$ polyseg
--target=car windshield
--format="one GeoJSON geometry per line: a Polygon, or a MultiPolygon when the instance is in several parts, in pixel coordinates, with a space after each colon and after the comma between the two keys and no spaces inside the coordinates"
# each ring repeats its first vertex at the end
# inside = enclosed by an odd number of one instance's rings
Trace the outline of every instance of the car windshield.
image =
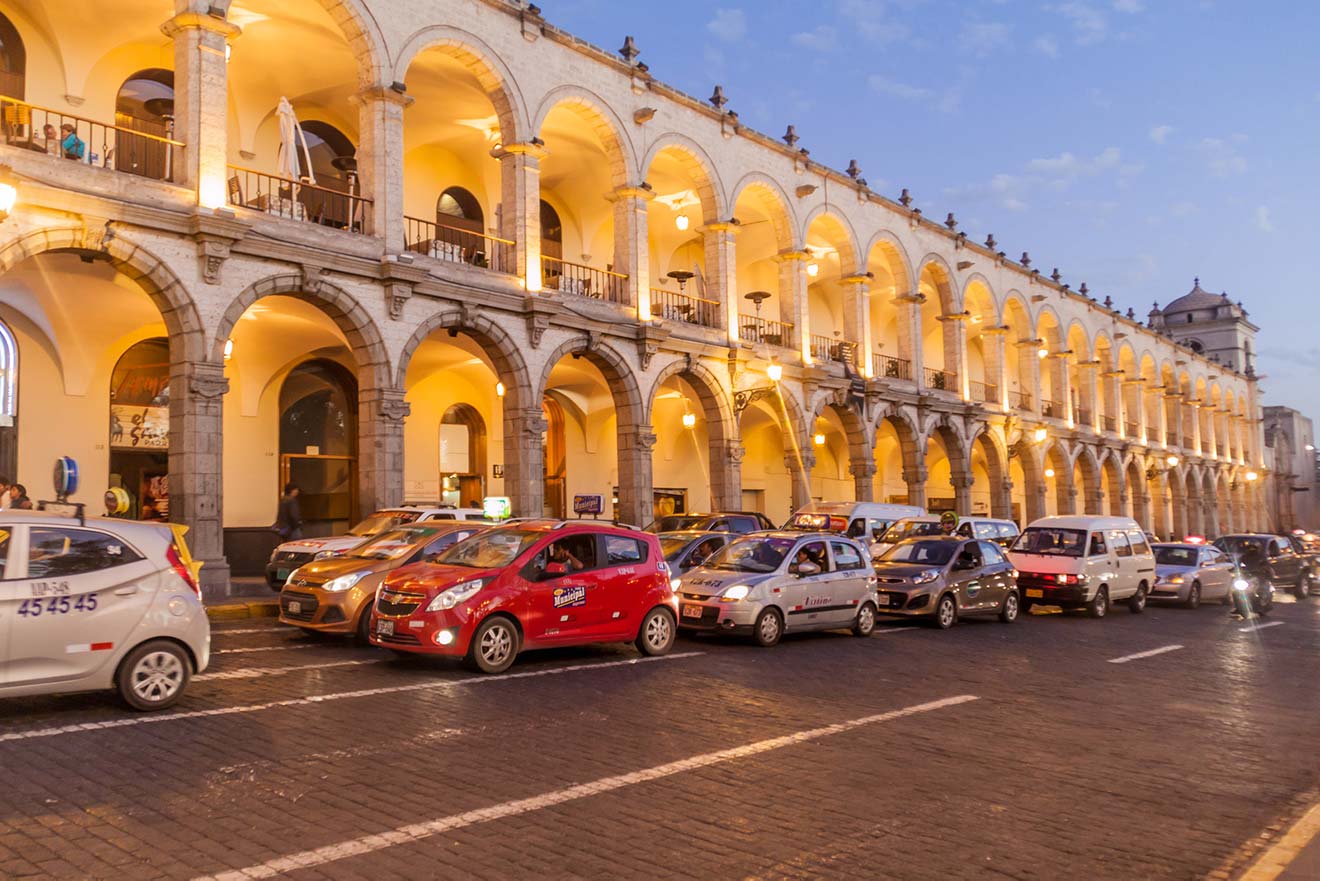
{"type": "Polygon", "coordinates": [[[1174,546],[1155,546],[1154,551],[1156,563],[1162,565],[1191,567],[1197,565],[1198,550],[1193,548],[1174,546]]]}
{"type": "Polygon", "coordinates": [[[907,519],[898,521],[888,528],[880,540],[886,543],[894,544],[908,538],[923,536],[930,536],[942,534],[940,523],[935,521],[916,520],[907,519]]]}
{"type": "Polygon", "coordinates": [[[348,534],[353,536],[366,537],[375,536],[400,525],[416,521],[420,515],[420,512],[388,511],[390,512],[376,512],[357,524],[349,530],[348,534]]]}
{"type": "Polygon", "coordinates": [[[753,537],[735,541],[726,547],[706,565],[710,568],[733,571],[761,573],[769,573],[777,570],[789,552],[796,543],[794,539],[778,537],[753,537]]]}
{"type": "Polygon", "coordinates": [[[939,540],[932,541],[908,540],[892,547],[881,556],[880,563],[909,563],[928,564],[934,566],[942,566],[948,563],[959,544],[953,541],[939,540]]]}
{"type": "Polygon", "coordinates": [[[1249,548],[1262,555],[1265,547],[1264,539],[1248,536],[1225,536],[1214,540],[1214,546],[1230,556],[1236,558],[1241,557],[1249,548]]]}
{"type": "Polygon", "coordinates": [[[676,557],[694,540],[694,537],[689,535],[668,535],[660,534],[659,539],[664,557],[667,561],[671,561],[676,557]]]}
{"type": "Polygon", "coordinates": [[[545,533],[538,531],[524,531],[507,528],[497,528],[453,545],[436,558],[437,563],[481,569],[498,568],[509,565],[545,533]]]}
{"type": "Polygon", "coordinates": [[[707,528],[711,518],[703,515],[672,515],[659,518],[646,527],[646,531],[656,534],[689,530],[698,530],[707,528]]]}
{"type": "Polygon", "coordinates": [[[435,535],[435,530],[413,529],[396,529],[381,534],[353,548],[346,556],[357,558],[382,560],[397,559],[406,555],[420,542],[435,535]]]}
{"type": "Polygon", "coordinates": [[[1044,555],[1053,555],[1071,557],[1083,557],[1085,549],[1087,533],[1083,530],[1048,527],[1029,527],[1019,537],[1010,550],[1017,552],[1044,555]]]}

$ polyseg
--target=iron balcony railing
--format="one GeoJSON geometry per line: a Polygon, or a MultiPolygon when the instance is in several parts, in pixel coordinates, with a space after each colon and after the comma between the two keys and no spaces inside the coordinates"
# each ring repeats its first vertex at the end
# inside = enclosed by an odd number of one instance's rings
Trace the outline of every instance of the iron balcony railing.
{"type": "Polygon", "coordinates": [[[0,94],[0,123],[6,144],[47,154],[51,156],[163,181],[173,181],[173,163],[175,148],[185,147],[182,142],[156,134],[102,122],[33,104],[0,94]]]}
{"type": "Polygon", "coordinates": [[[739,315],[739,334],[741,339],[748,342],[793,348],[794,325],[786,323],[754,316],[739,315]]]}
{"type": "Polygon", "coordinates": [[[715,329],[720,328],[720,304],[716,301],[659,288],[650,288],[650,312],[653,317],[715,329]]]}
{"type": "Polygon", "coordinates": [[[569,262],[543,254],[542,258],[543,276],[543,288],[624,305],[629,305],[626,287],[627,275],[569,262]]]}
{"type": "Polygon", "coordinates": [[[955,373],[933,368],[925,368],[924,375],[924,384],[926,388],[939,391],[957,392],[957,377],[955,373]]]}
{"type": "Polygon", "coordinates": [[[970,397],[972,401],[989,404],[999,404],[999,389],[997,385],[974,380],[970,380],[969,385],[970,397]]]}
{"type": "Polygon", "coordinates": [[[1090,410],[1083,408],[1077,408],[1075,412],[1075,418],[1078,425],[1089,428],[1093,426],[1093,415],[1090,410]]]}
{"type": "Polygon", "coordinates": [[[1012,409],[1024,412],[1030,412],[1032,409],[1032,397],[1030,393],[1021,391],[1009,391],[1009,404],[1012,409]]]}
{"type": "Polygon", "coordinates": [[[1042,399],[1041,404],[1041,416],[1049,418],[1063,418],[1063,408],[1060,402],[1052,400],[1042,399]]]}
{"type": "Polygon", "coordinates": [[[856,342],[847,340],[834,339],[820,335],[812,335],[810,341],[812,358],[818,361],[828,361],[856,365],[856,356],[859,346],[856,342]]]}
{"type": "Polygon", "coordinates": [[[232,205],[288,219],[357,232],[364,232],[365,217],[370,213],[371,200],[352,193],[287,178],[239,166],[229,166],[228,201],[232,205]]]}
{"type": "Polygon", "coordinates": [[[466,264],[506,274],[517,274],[515,263],[515,243],[509,240],[412,217],[405,216],[407,249],[442,261],[466,264]]]}
{"type": "Polygon", "coordinates": [[[1105,432],[1115,433],[1117,430],[1117,419],[1112,416],[1106,415],[1102,417],[1102,426],[1105,432]]]}
{"type": "Polygon", "coordinates": [[[912,381],[911,361],[887,355],[875,354],[873,358],[873,370],[875,377],[880,378],[912,381]]]}

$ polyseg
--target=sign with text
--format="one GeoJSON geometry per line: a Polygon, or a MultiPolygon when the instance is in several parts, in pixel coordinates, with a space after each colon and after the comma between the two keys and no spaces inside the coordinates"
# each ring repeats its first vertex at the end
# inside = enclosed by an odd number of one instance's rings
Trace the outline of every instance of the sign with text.
{"type": "Polygon", "coordinates": [[[602,495],[574,495],[573,500],[573,513],[580,517],[585,515],[598,516],[604,513],[604,499],[602,495]]]}
{"type": "Polygon", "coordinates": [[[111,404],[111,447],[118,449],[134,449],[167,450],[169,445],[169,407],[159,407],[117,404],[111,404]]]}

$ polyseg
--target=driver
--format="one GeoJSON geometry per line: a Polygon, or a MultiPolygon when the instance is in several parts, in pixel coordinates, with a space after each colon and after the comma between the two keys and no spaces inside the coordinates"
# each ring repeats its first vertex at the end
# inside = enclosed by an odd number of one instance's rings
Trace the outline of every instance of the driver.
{"type": "Polygon", "coordinates": [[[940,527],[942,534],[950,536],[953,535],[958,525],[958,517],[956,513],[952,511],[945,511],[940,518],[940,527]]]}
{"type": "Polygon", "coordinates": [[[562,544],[556,543],[551,546],[550,551],[550,562],[559,563],[564,564],[569,571],[580,571],[585,568],[583,563],[579,560],[562,544]]]}

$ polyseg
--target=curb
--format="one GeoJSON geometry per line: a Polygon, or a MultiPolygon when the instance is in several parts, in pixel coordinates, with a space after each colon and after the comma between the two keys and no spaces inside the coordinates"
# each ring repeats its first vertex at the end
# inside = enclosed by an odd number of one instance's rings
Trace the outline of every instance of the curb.
{"type": "Polygon", "coordinates": [[[268,617],[279,617],[279,603],[274,601],[248,601],[250,602],[232,603],[206,607],[208,618],[213,621],[222,621],[268,617]]]}

